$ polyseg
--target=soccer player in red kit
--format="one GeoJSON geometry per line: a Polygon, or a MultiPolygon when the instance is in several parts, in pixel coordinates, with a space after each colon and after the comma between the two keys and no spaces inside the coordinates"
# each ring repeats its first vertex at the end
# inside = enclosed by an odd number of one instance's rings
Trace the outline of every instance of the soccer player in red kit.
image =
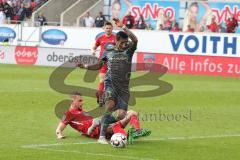
{"type": "MultiPolygon", "coordinates": [[[[104,49],[104,48],[107,44],[111,44],[115,45],[115,39],[116,37],[114,33],[113,35],[113,26],[111,22],[107,22],[104,24],[104,28],[105,34],[104,34],[97,38],[95,43],[92,49],[92,53],[95,57],[96,51],[96,49],[100,46],[99,60],[100,59],[101,59],[103,55],[104,49]]],[[[98,100],[97,100],[100,106],[102,106],[103,101],[102,96],[104,89],[104,78],[105,74],[107,71],[107,63],[105,63],[100,70],[99,76],[100,80],[98,88],[98,92],[96,94],[98,100]]]]}
{"type": "MultiPolygon", "coordinates": [[[[100,119],[95,119],[84,111],[82,107],[83,107],[84,102],[80,93],[75,93],[71,95],[72,102],[70,107],[68,111],[66,111],[56,130],[56,135],[58,139],[60,139],[65,138],[63,134],[63,132],[67,125],[69,125],[76,130],[82,134],[93,138],[98,138],[100,134],[100,119]]],[[[141,132],[132,132],[131,136],[134,136],[131,138],[136,138],[144,136],[148,136],[151,132],[148,130],[140,129],[140,123],[137,116],[137,113],[133,111],[128,111],[127,116],[123,119],[109,126],[106,133],[109,138],[114,133],[121,133],[125,135],[127,138],[127,134],[126,132],[123,128],[130,122],[130,124],[134,130],[138,130],[141,132]]]]}

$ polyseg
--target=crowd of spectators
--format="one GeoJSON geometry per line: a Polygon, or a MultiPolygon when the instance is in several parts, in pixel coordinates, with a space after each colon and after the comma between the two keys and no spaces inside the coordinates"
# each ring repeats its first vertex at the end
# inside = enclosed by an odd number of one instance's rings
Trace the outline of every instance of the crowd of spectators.
{"type": "MultiPolygon", "coordinates": [[[[134,29],[138,29],[153,30],[154,27],[156,29],[154,30],[159,30],[177,32],[183,31],[184,32],[212,32],[231,33],[235,33],[238,27],[238,22],[234,15],[233,14],[227,19],[225,23],[217,23],[216,17],[210,14],[206,14],[202,21],[206,22],[205,23],[199,22],[199,24],[195,23],[197,22],[196,17],[191,16],[192,15],[187,15],[187,19],[186,17],[183,23],[187,21],[188,23],[183,24],[181,29],[179,24],[176,19],[172,18],[169,16],[164,15],[162,11],[160,9],[159,14],[156,22],[156,26],[153,27],[152,24],[146,22],[142,14],[140,16],[136,18],[132,15],[130,11],[128,11],[124,17],[122,19],[123,24],[125,24],[127,28],[134,29]]],[[[92,17],[88,11],[83,21],[83,25],[86,27],[103,27],[104,24],[106,20],[105,16],[100,11],[99,14],[94,18],[92,17]]]]}
{"type": "MultiPolygon", "coordinates": [[[[165,15],[163,9],[159,10],[159,11],[155,27],[153,24],[146,22],[143,15],[139,15],[139,17],[135,17],[131,14],[130,10],[127,11],[125,16],[122,18],[122,22],[130,29],[161,30],[177,32],[181,31],[186,32],[212,32],[231,33],[235,33],[238,27],[238,23],[237,19],[233,14],[223,23],[218,23],[215,16],[214,17],[209,7],[206,3],[202,3],[202,4],[206,11],[200,20],[196,19],[199,11],[199,7],[197,3],[192,3],[187,10],[184,18],[180,26],[178,21],[169,15],[165,15]]],[[[31,17],[32,13],[36,8],[48,0],[0,0],[0,24],[7,23],[17,23],[21,21],[27,21],[31,17]]],[[[82,22],[83,26],[88,27],[103,27],[106,19],[101,11],[94,19],[88,11],[82,22]]],[[[47,24],[47,20],[42,13],[39,13],[37,20],[41,26],[47,24]]],[[[118,14],[112,14],[113,18],[119,16],[119,12],[118,14]]]]}
{"type": "Polygon", "coordinates": [[[175,20],[170,20],[169,16],[168,18],[167,16],[163,22],[164,23],[159,24],[157,23],[156,29],[159,30],[165,30],[175,32],[181,32],[179,31],[188,32],[206,32],[231,33],[235,33],[237,30],[238,26],[238,22],[234,15],[232,14],[226,21],[225,23],[217,23],[216,17],[215,16],[207,17],[211,19],[209,23],[205,25],[202,25],[198,30],[194,25],[188,24],[186,25],[186,29],[180,28],[178,22],[174,19],[175,20]]]}
{"type": "Polygon", "coordinates": [[[48,0],[0,0],[0,24],[7,23],[17,23],[20,21],[24,21],[30,18],[32,14],[32,13],[36,8],[48,0]]]}

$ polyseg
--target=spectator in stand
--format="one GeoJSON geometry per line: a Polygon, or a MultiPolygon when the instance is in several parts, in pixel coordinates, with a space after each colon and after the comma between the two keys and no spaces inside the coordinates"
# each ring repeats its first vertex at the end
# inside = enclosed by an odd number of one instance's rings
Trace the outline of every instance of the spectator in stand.
{"type": "Polygon", "coordinates": [[[181,30],[179,27],[179,25],[176,21],[171,29],[172,32],[180,32],[181,30]]]}
{"type": "Polygon", "coordinates": [[[103,27],[106,20],[105,17],[102,12],[99,12],[98,16],[95,18],[95,26],[98,27],[103,27]]]}
{"type": "Polygon", "coordinates": [[[30,18],[32,14],[31,1],[32,0],[25,0],[23,1],[24,5],[24,6],[26,10],[26,17],[29,18],[30,18]]]}
{"type": "Polygon", "coordinates": [[[14,15],[16,15],[18,11],[21,7],[21,5],[20,1],[16,1],[16,3],[13,3],[13,9],[14,15]]]}
{"type": "Polygon", "coordinates": [[[226,33],[226,30],[224,22],[223,24],[222,22],[219,26],[218,32],[221,33],[226,33]]]}
{"type": "Polygon", "coordinates": [[[194,28],[191,27],[191,25],[186,26],[189,28],[185,31],[188,32],[194,32],[195,31],[194,28]]]}
{"type": "Polygon", "coordinates": [[[3,9],[4,8],[0,7],[0,25],[3,24],[7,23],[6,22],[6,16],[4,12],[3,13],[3,9]]]}
{"type": "Polygon", "coordinates": [[[122,22],[127,28],[132,29],[134,27],[135,21],[134,17],[132,16],[130,10],[126,15],[125,17],[124,15],[122,22]]]}
{"type": "Polygon", "coordinates": [[[163,24],[160,24],[158,28],[158,30],[164,30],[164,28],[163,24]]]}
{"type": "Polygon", "coordinates": [[[232,14],[230,18],[228,20],[227,18],[226,25],[226,32],[229,33],[235,33],[238,27],[238,22],[236,18],[235,18],[233,14],[232,14]]]}
{"type": "Polygon", "coordinates": [[[13,18],[14,14],[13,9],[7,2],[8,1],[4,0],[2,3],[4,13],[5,13],[7,21],[8,21],[9,24],[10,22],[13,18]]]}
{"type": "Polygon", "coordinates": [[[42,14],[44,13],[39,13],[37,19],[38,23],[39,21],[40,26],[42,26],[47,25],[47,21],[44,15],[42,14]]]}
{"type": "Polygon", "coordinates": [[[19,21],[23,21],[27,16],[28,20],[31,16],[33,9],[37,7],[37,5],[39,5],[43,4],[43,3],[48,0],[0,0],[0,7],[2,7],[4,12],[6,16],[8,21],[12,20],[19,21]]]}
{"type": "Polygon", "coordinates": [[[208,30],[211,32],[218,32],[219,28],[219,26],[216,21],[216,17],[215,16],[213,17],[212,18],[211,24],[207,26],[208,30]]]}
{"type": "Polygon", "coordinates": [[[17,13],[18,19],[20,21],[24,21],[24,20],[26,16],[26,8],[25,8],[23,3],[21,3],[20,6],[20,8],[17,13]]]}
{"type": "Polygon", "coordinates": [[[7,4],[9,4],[10,7],[13,7],[13,4],[11,0],[5,0],[7,4]]]}
{"type": "Polygon", "coordinates": [[[32,11],[36,9],[35,8],[37,7],[37,2],[35,0],[31,0],[31,5],[32,11]]]}
{"type": "Polygon", "coordinates": [[[172,27],[172,22],[170,16],[165,16],[164,21],[164,26],[163,24],[164,30],[166,30],[170,31],[172,27]]]}
{"type": "Polygon", "coordinates": [[[151,24],[152,23],[147,23],[146,26],[146,28],[144,29],[149,30],[153,30],[153,28],[151,24]]]}
{"type": "Polygon", "coordinates": [[[146,27],[146,23],[142,14],[141,14],[137,20],[134,28],[139,29],[145,29],[146,27]]]}
{"type": "Polygon", "coordinates": [[[90,12],[87,12],[86,15],[85,19],[84,17],[84,22],[83,22],[85,27],[94,27],[94,22],[95,22],[93,17],[90,16],[90,12]]]}

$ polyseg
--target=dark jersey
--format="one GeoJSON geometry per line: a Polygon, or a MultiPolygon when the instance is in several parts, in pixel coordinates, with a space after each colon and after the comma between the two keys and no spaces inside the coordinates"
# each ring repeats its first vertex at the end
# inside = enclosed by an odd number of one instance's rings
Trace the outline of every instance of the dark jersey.
{"type": "Polygon", "coordinates": [[[136,49],[136,45],[137,44],[133,45],[126,50],[124,51],[119,51],[115,48],[109,50],[105,50],[102,60],[107,62],[108,68],[107,72],[105,76],[105,84],[107,83],[111,85],[111,88],[115,90],[117,92],[122,92],[129,93],[129,84],[131,72],[131,64],[133,55],[136,49]]]}

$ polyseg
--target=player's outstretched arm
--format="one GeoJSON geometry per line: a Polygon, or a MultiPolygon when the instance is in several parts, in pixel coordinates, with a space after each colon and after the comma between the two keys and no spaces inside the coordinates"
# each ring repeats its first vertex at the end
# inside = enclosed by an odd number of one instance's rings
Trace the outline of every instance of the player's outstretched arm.
{"type": "Polygon", "coordinates": [[[78,67],[90,70],[98,70],[103,66],[104,62],[101,60],[96,63],[91,65],[85,64],[79,64],[77,65],[78,67]]]}
{"type": "Polygon", "coordinates": [[[95,56],[96,56],[96,49],[99,47],[95,44],[92,48],[91,51],[92,55],[95,56]]]}
{"type": "Polygon", "coordinates": [[[56,135],[58,139],[61,139],[66,138],[63,134],[63,132],[66,127],[66,126],[63,122],[59,122],[59,124],[56,130],[56,135]]]}
{"type": "Polygon", "coordinates": [[[134,33],[132,32],[124,25],[122,23],[119,19],[113,18],[115,19],[113,19],[118,27],[122,28],[125,33],[127,34],[132,41],[134,45],[135,43],[135,46],[138,42],[138,40],[134,33]]]}
{"type": "Polygon", "coordinates": [[[134,33],[129,30],[126,26],[123,26],[122,28],[124,31],[129,37],[132,41],[134,45],[135,43],[135,46],[138,42],[138,40],[134,33]]]}

